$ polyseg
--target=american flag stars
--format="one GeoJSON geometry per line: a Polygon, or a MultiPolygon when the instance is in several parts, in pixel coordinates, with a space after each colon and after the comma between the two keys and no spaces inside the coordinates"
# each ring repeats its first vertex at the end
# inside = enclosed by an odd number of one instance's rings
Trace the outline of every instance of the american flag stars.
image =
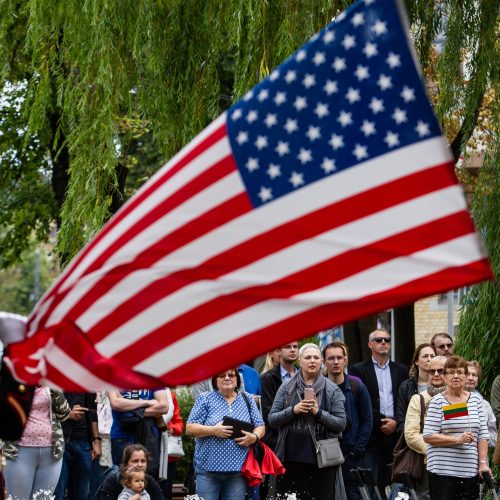
{"type": "Polygon", "coordinates": [[[402,53],[408,48],[391,42],[390,24],[378,8],[376,1],[371,3],[372,13],[355,12],[348,18],[342,16],[292,56],[228,112],[228,133],[237,163],[244,166],[240,171],[253,205],[267,203],[328,175],[333,175],[354,164],[388,152],[417,139],[421,140],[439,134],[439,129],[422,118],[421,104],[425,98],[422,86],[416,84],[417,72],[407,72],[402,63],[408,54],[402,53]]]}

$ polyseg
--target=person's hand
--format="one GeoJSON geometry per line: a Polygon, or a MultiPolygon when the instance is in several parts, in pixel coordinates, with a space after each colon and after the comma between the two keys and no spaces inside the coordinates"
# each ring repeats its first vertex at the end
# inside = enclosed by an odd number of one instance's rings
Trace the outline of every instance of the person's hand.
{"type": "Polygon", "coordinates": [[[242,437],[236,438],[234,441],[239,445],[247,447],[252,445],[256,443],[258,440],[257,436],[253,433],[242,430],[242,433],[245,435],[242,437]]]}
{"type": "Polygon", "coordinates": [[[92,443],[92,447],[91,456],[92,460],[94,460],[102,455],[101,440],[95,439],[92,443]]]}
{"type": "Polygon", "coordinates": [[[380,431],[386,435],[390,435],[393,434],[396,430],[397,424],[395,420],[390,418],[382,418],[381,420],[381,424],[380,431]]]}
{"type": "Polygon", "coordinates": [[[223,423],[216,424],[218,425],[213,426],[214,436],[220,438],[227,438],[231,437],[233,429],[233,426],[225,426],[221,424],[223,423]]]}
{"type": "MultiPolygon", "coordinates": [[[[293,413],[296,414],[302,414],[312,412],[313,409],[316,402],[315,400],[301,400],[300,402],[296,404],[293,408],[293,413]]],[[[314,414],[318,412],[317,408],[314,414]]]]}
{"type": "Polygon", "coordinates": [[[137,493],[135,494],[131,497],[129,498],[132,500],[140,500],[140,495],[141,494],[137,493]]]}
{"type": "Polygon", "coordinates": [[[88,408],[83,407],[78,404],[74,405],[68,417],[70,419],[77,421],[81,420],[81,418],[86,414],[84,413],[88,411],[88,408]]]}
{"type": "Polygon", "coordinates": [[[488,465],[489,464],[480,461],[478,469],[479,475],[483,480],[483,474],[487,475],[487,474],[491,475],[493,473],[488,465]]]}
{"type": "Polygon", "coordinates": [[[474,434],[471,432],[463,432],[461,436],[457,436],[457,444],[470,444],[474,442],[474,434]]]}

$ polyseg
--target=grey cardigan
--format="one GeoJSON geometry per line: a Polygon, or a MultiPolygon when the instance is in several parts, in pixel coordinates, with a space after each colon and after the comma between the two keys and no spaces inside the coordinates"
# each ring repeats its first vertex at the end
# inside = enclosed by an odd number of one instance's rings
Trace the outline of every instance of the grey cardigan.
{"type": "MultiPolygon", "coordinates": [[[[325,389],[326,405],[327,411],[319,410],[316,416],[316,420],[324,426],[328,438],[339,437],[346,426],[347,420],[345,412],[344,403],[345,398],[338,386],[328,379],[326,379],[325,389]]],[[[269,425],[274,428],[281,428],[287,425],[293,425],[294,417],[298,417],[293,412],[293,406],[300,401],[298,393],[295,394],[291,405],[285,408],[284,403],[287,384],[282,384],[278,390],[268,417],[269,425]]]]}

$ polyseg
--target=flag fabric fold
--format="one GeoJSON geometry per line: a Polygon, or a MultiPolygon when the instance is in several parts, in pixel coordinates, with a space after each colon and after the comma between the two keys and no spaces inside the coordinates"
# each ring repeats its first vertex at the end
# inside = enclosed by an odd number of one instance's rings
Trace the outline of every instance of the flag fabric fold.
{"type": "Polygon", "coordinates": [[[17,377],[30,383],[46,383],[69,390],[95,391],[107,387],[142,388],[193,383],[287,342],[348,321],[436,293],[491,278],[491,272],[466,207],[464,196],[454,175],[452,159],[430,106],[396,0],[363,0],[350,7],[195,138],[137,192],[78,255],[34,309],[27,324],[26,340],[9,346],[7,362],[17,377]]]}

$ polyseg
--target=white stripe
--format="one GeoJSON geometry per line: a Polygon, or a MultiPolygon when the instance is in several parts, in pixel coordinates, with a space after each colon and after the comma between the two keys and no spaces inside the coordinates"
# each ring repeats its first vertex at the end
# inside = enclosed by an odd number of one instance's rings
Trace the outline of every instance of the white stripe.
{"type": "Polygon", "coordinates": [[[360,300],[369,295],[380,293],[453,266],[465,266],[483,257],[475,234],[470,234],[424,250],[408,256],[398,258],[362,272],[311,293],[301,294],[286,300],[271,300],[246,309],[210,325],[164,348],[135,366],[135,370],[155,376],[159,376],[194,360],[199,356],[211,350],[228,344],[252,332],[314,308],[322,304],[360,300]]]}
{"type": "MultiPolygon", "coordinates": [[[[221,204],[242,192],[243,187],[239,173],[235,171],[210,186],[199,194],[190,198],[184,203],[151,225],[120,250],[121,260],[114,262],[110,261],[94,272],[81,278],[51,314],[46,323],[47,326],[58,323],[72,306],[114,268],[123,263],[130,262],[143,250],[156,242],[159,236],[163,237],[167,234],[182,226],[192,218],[203,214],[210,208],[210,203],[221,204]]],[[[77,322],[86,330],[90,328],[113,309],[130,297],[166,274],[162,266],[162,260],[147,268],[138,270],[127,275],[83,313],[77,322]]],[[[173,260],[168,270],[169,272],[179,267],[180,263],[173,260]]]]}
{"type": "MultiPolygon", "coordinates": [[[[29,329],[27,332],[27,338],[31,337],[38,331],[39,327],[39,323],[43,317],[46,312],[54,301],[54,296],[46,294],[46,300],[38,303],[35,310],[36,314],[30,317],[28,321],[29,329]]],[[[51,288],[55,287],[56,283],[51,287],[51,288]]]]}
{"type": "MultiPolygon", "coordinates": [[[[132,318],[97,344],[96,348],[102,355],[110,357],[129,345],[132,339],[136,341],[152,331],[188,311],[217,297],[232,293],[252,286],[269,284],[350,250],[368,245],[372,243],[462,210],[466,208],[460,186],[452,186],[447,188],[381,211],[288,247],[248,265],[211,281],[197,281],[166,297],[132,318]]],[[[76,324],[85,332],[89,325],[81,324],[79,319],[76,324]]],[[[100,309],[104,313],[110,313],[111,301],[107,307],[100,309]]]]}
{"type": "MultiPolygon", "coordinates": [[[[173,167],[185,157],[204,140],[226,122],[226,112],[224,112],[209,125],[189,143],[153,175],[135,194],[133,198],[129,199],[120,209],[117,214],[126,209],[130,203],[160,177],[173,167]]],[[[40,300],[32,314],[30,315],[29,322],[36,322],[37,326],[46,309],[42,312],[41,307],[51,295],[53,290],[64,280],[68,278],[73,273],[78,273],[77,277],[72,276],[71,284],[86,270],[81,268],[84,264],[84,260],[77,265],[77,257],[75,257],[60,275],[58,279],[47,291],[40,300]]],[[[115,239],[109,241],[103,249],[112,244],[122,233],[115,231],[115,239]]],[[[31,326],[28,335],[35,332],[37,327],[31,326]]],[[[149,196],[143,203],[149,203],[149,196]]],[[[143,205],[139,205],[136,209],[137,211],[143,205]]],[[[86,247],[84,247],[80,253],[84,252],[86,247]]],[[[70,285],[64,284],[64,289],[70,285]]],[[[98,257],[96,254],[91,261],[98,257]]],[[[108,224],[113,222],[111,219],[108,224]]]]}
{"type": "MultiPolygon", "coordinates": [[[[105,389],[103,388],[118,390],[116,386],[111,385],[110,381],[105,381],[97,377],[78,362],[68,355],[56,345],[52,344],[49,348],[46,349],[46,361],[59,370],[63,369],[63,375],[74,382],[75,384],[84,388],[89,392],[93,392],[105,389]]],[[[49,379],[45,379],[52,385],[54,384],[49,379]]]]}

